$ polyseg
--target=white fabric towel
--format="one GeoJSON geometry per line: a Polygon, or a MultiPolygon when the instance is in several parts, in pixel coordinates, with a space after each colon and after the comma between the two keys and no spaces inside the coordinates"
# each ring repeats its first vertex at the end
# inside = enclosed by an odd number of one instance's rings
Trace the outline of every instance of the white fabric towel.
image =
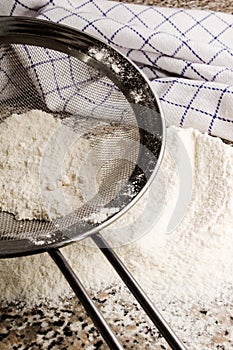
{"type": "MultiPolygon", "coordinates": [[[[94,35],[112,46],[117,48],[140,67],[150,80],[152,88],[159,97],[164,114],[168,125],[172,124],[184,127],[193,127],[205,132],[233,141],[233,15],[201,10],[187,10],[183,9],[136,5],[103,0],[9,0],[1,3],[1,15],[22,16],[30,16],[68,25],[87,33],[94,35]]],[[[22,60],[24,66],[33,67],[37,61],[37,57],[31,57],[29,51],[22,60]]],[[[59,85],[63,82],[51,81],[54,77],[49,75],[50,84],[59,85]]],[[[35,67],[30,76],[35,78],[35,67]]],[[[40,80],[39,67],[36,72],[40,80]]],[[[45,101],[49,104],[49,99],[45,101]]]]}

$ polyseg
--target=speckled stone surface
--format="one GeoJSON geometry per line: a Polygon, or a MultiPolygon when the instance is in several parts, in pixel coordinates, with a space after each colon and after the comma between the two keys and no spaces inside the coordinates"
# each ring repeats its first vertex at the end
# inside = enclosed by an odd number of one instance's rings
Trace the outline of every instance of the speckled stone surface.
{"type": "MultiPolygon", "coordinates": [[[[77,350],[81,349],[94,350],[103,350],[108,349],[97,330],[76,297],[61,301],[58,307],[44,302],[34,309],[30,309],[23,304],[0,305],[0,350],[77,350]]],[[[187,304],[177,301],[169,301],[165,307],[156,305],[168,322],[190,350],[233,350],[233,297],[227,303],[220,299],[210,303],[201,300],[198,304],[187,304]]],[[[170,349],[162,337],[124,286],[122,285],[113,287],[91,296],[121,341],[125,349],[164,350],[170,349]]],[[[150,5],[173,6],[191,8],[196,7],[233,13],[233,1],[220,1],[194,0],[190,1],[180,0],[126,0],[129,2],[142,3],[150,5]]]]}
{"type": "Polygon", "coordinates": [[[168,7],[180,7],[192,9],[195,8],[208,9],[214,11],[218,11],[230,13],[233,13],[233,0],[120,0],[118,1],[124,2],[140,4],[149,5],[163,6],[168,7]]]}
{"type": "MultiPolygon", "coordinates": [[[[72,350],[79,349],[108,349],[92,322],[86,315],[82,307],[75,297],[64,303],[59,309],[42,305],[37,308],[30,311],[26,307],[12,305],[2,309],[0,333],[1,343],[1,350],[12,349],[16,350],[37,349],[49,350],[50,349],[68,349],[72,350]]],[[[92,296],[95,302],[104,315],[109,314],[109,308],[112,308],[112,318],[106,318],[127,349],[140,349],[143,343],[143,349],[151,349],[151,342],[156,342],[160,349],[167,349],[166,344],[160,336],[157,331],[143,315],[137,303],[125,303],[120,297],[122,291],[112,288],[96,296],[92,296]]]]}
{"type": "MultiPolygon", "coordinates": [[[[62,301],[59,307],[50,306],[43,303],[31,310],[22,305],[10,305],[1,308],[0,321],[0,350],[75,350],[82,349],[95,350],[99,349],[104,350],[108,349],[98,332],[76,298],[74,297],[68,300],[62,301]]],[[[176,301],[170,302],[164,307],[157,305],[163,315],[190,350],[228,350],[233,349],[233,302],[225,303],[221,300],[217,300],[206,307],[204,301],[194,305],[176,301]]],[[[169,350],[169,347],[134,299],[122,285],[91,296],[123,344],[125,349],[169,350]]]]}

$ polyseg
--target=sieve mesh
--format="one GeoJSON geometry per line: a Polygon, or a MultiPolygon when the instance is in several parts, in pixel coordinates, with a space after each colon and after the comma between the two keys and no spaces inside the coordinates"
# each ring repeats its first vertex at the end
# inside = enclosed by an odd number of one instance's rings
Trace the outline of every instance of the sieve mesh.
{"type": "MultiPolygon", "coordinates": [[[[116,52],[94,39],[86,44],[87,37],[76,31],[75,48],[58,36],[60,41],[56,44],[59,49],[54,49],[54,36],[46,31],[47,40],[43,40],[43,35],[38,33],[38,24],[28,20],[30,27],[29,34],[21,34],[18,27],[15,33],[16,40],[12,35],[13,30],[9,31],[11,35],[0,35],[0,119],[2,123],[13,113],[21,114],[35,108],[53,114],[55,118],[61,118],[62,124],[88,140],[95,150],[99,165],[96,175],[99,184],[98,192],[93,184],[89,183],[89,198],[85,204],[60,218],[51,221],[27,220],[16,220],[13,214],[0,211],[0,252],[4,250],[4,242],[11,241],[30,240],[32,244],[40,242],[44,246],[76,237],[85,234],[108,219],[109,214],[96,222],[88,219],[91,215],[100,213],[103,209],[109,208],[111,216],[115,215],[125,207],[141,190],[154,170],[161,147],[161,122],[156,108],[156,116],[147,110],[155,106],[155,100],[147,84],[133,66],[116,52]],[[151,153],[157,159],[152,159],[148,162],[151,153]],[[36,29],[32,38],[32,28],[36,29]],[[150,132],[152,124],[154,135],[150,132]]],[[[72,30],[63,28],[67,35],[72,30]]]]}

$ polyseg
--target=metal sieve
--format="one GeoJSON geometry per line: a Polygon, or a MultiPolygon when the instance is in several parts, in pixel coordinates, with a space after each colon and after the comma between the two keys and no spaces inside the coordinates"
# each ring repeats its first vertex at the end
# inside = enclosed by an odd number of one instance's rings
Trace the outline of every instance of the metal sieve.
{"type": "MultiPolygon", "coordinates": [[[[98,179],[99,183],[98,190],[91,182],[86,184],[88,188],[88,197],[81,207],[68,209],[64,215],[49,221],[37,220],[16,220],[14,214],[0,211],[0,259],[47,251],[59,267],[111,349],[124,349],[89,297],[82,284],[60,252],[58,248],[89,236],[102,251],[173,349],[184,349],[184,347],[112,249],[98,232],[123,214],[141,197],[152,181],[160,164],[164,146],[164,123],[156,98],[152,92],[146,79],[134,64],[117,51],[93,37],[68,27],[39,20],[20,17],[0,17],[0,109],[1,123],[14,113],[22,113],[36,108],[53,114],[55,118],[60,118],[65,130],[89,140],[92,145],[99,163],[98,179]]],[[[43,163],[41,173],[41,189],[45,203],[49,202],[43,187],[43,163]]],[[[61,129],[59,143],[63,142],[65,137],[61,129]]],[[[59,152],[53,157],[59,158],[59,152]]]]}

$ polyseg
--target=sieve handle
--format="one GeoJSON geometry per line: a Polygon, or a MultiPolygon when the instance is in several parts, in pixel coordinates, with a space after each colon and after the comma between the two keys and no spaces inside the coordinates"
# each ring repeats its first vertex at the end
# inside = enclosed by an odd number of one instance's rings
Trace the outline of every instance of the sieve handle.
{"type": "Polygon", "coordinates": [[[138,283],[123,263],[119,257],[102,236],[98,233],[93,235],[92,234],[92,239],[108,260],[131,292],[142,307],[146,313],[163,336],[166,340],[173,350],[186,350],[186,348],[173,331],[156,308],[153,303],[145,293],[138,283]]]}
{"type": "Polygon", "coordinates": [[[123,348],[110,327],[107,323],[98,309],[93,302],[91,298],[85,289],[82,283],[77,276],[65,258],[62,254],[58,249],[50,249],[48,252],[51,257],[57,265],[70,285],[73,290],[88,314],[100,332],[102,336],[108,345],[110,349],[115,350],[123,350],[123,348]]]}

